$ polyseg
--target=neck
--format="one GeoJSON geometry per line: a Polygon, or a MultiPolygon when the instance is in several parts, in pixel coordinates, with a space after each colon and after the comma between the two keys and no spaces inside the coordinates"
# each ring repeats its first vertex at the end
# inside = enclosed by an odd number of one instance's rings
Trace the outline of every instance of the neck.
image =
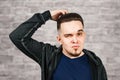
{"type": "Polygon", "coordinates": [[[84,55],[84,52],[82,52],[78,55],[74,55],[66,53],[63,51],[63,54],[69,58],[72,59],[80,57],[84,55]]]}

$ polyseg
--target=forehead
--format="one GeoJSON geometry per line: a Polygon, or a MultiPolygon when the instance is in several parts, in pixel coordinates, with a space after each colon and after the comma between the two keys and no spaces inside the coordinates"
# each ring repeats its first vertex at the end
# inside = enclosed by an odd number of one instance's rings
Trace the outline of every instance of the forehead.
{"type": "Polygon", "coordinates": [[[83,26],[81,22],[79,21],[71,21],[67,22],[61,23],[61,28],[60,30],[63,34],[68,33],[72,33],[80,31],[78,30],[83,30],[83,26]]]}

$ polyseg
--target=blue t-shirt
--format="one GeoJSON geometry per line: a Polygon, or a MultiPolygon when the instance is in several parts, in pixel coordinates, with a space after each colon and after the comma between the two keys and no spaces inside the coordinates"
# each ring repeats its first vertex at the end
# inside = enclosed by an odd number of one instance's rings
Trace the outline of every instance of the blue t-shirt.
{"type": "Polygon", "coordinates": [[[59,64],[56,69],[53,75],[53,80],[91,80],[91,72],[90,65],[88,61],[87,55],[85,54],[82,56],[77,58],[71,59],[66,56],[63,54],[59,64]]]}

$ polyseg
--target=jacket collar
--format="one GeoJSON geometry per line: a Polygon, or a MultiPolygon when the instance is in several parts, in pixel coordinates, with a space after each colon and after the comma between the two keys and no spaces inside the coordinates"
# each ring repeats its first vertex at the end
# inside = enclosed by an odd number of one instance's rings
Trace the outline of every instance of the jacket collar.
{"type": "Polygon", "coordinates": [[[95,54],[95,53],[92,52],[85,49],[83,49],[83,51],[86,55],[87,53],[87,55],[91,61],[95,63],[97,66],[101,64],[98,62],[98,58],[95,54]]]}

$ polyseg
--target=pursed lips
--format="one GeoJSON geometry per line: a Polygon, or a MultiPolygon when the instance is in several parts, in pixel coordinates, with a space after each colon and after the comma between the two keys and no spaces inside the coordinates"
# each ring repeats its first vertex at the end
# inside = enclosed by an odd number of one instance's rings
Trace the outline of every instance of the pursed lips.
{"type": "Polygon", "coordinates": [[[73,45],[72,48],[77,49],[81,46],[78,45],[73,45]]]}

